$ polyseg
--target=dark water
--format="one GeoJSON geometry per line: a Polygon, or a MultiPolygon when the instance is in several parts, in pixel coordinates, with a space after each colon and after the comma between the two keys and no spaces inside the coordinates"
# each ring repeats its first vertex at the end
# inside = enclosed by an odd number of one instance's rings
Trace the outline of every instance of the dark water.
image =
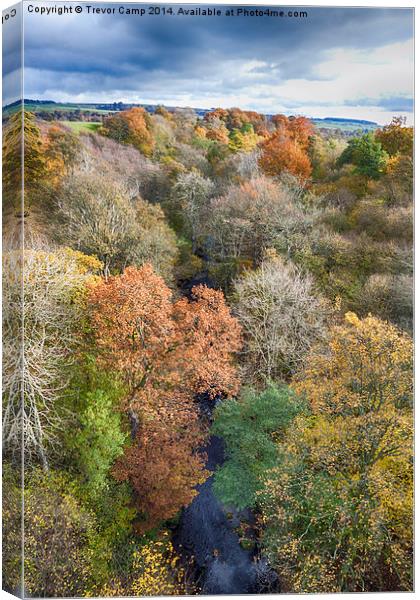
{"type": "MultiPolygon", "coordinates": [[[[239,536],[235,530],[240,524],[241,520],[250,521],[253,517],[250,511],[240,514],[223,506],[213,493],[213,475],[197,488],[198,494],[189,506],[183,510],[173,540],[180,554],[187,559],[194,557],[201,594],[213,595],[224,594],[277,593],[279,589],[277,576],[264,558],[256,559],[254,550],[242,548],[239,536]]],[[[223,439],[211,435],[207,444],[202,450],[207,456],[206,468],[213,473],[225,460],[223,439]]],[[[210,424],[214,409],[220,398],[209,398],[205,393],[197,397],[202,418],[210,424]]],[[[183,283],[182,288],[183,293],[190,297],[193,286],[201,284],[213,287],[213,282],[209,279],[207,271],[203,271],[190,280],[183,283]]]]}
{"type": "MultiPolygon", "coordinates": [[[[205,483],[198,487],[199,492],[191,504],[183,511],[177,531],[174,537],[174,542],[182,553],[194,556],[195,562],[201,573],[201,594],[242,594],[258,592],[258,570],[253,555],[253,551],[242,548],[240,544],[239,535],[233,530],[239,523],[234,519],[228,518],[226,510],[215,496],[212,489],[213,475],[205,483]]],[[[220,438],[212,436],[204,449],[207,455],[207,469],[213,471],[224,462],[223,442],[220,438]]]]}

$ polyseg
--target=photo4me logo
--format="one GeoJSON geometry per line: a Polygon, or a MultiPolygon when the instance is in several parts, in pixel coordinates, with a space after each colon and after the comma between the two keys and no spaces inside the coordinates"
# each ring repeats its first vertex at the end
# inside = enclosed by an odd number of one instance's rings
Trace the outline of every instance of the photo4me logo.
{"type": "Polygon", "coordinates": [[[275,17],[308,18],[307,11],[287,9],[266,8],[232,7],[227,8],[194,6],[187,7],[166,5],[142,5],[138,7],[131,5],[122,5],[117,7],[101,6],[95,6],[90,4],[76,5],[70,3],[62,5],[39,5],[31,4],[27,5],[27,13],[34,13],[45,16],[53,15],[78,14],[107,15],[133,15],[142,17],[147,15],[152,16],[189,16],[212,17],[275,17]]]}

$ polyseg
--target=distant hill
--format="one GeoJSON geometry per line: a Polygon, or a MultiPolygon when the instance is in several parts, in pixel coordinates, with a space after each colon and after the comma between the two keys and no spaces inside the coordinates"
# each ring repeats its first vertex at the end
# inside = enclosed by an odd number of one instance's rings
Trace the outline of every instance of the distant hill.
{"type": "MultiPolygon", "coordinates": [[[[42,100],[24,99],[25,108],[40,115],[47,113],[67,112],[72,113],[78,112],[83,113],[94,113],[97,115],[103,115],[128,109],[135,106],[144,108],[149,112],[154,113],[158,105],[153,105],[137,103],[125,103],[121,102],[107,103],[63,103],[46,100],[42,100]]],[[[365,120],[331,117],[324,118],[311,118],[312,123],[320,130],[340,130],[344,133],[350,133],[354,131],[367,131],[374,130],[380,127],[378,124],[372,121],[365,120]]],[[[21,101],[17,101],[4,107],[3,108],[3,118],[6,118],[18,110],[21,105],[21,101]]],[[[211,109],[193,108],[197,115],[202,117],[211,109]]],[[[164,106],[170,111],[174,111],[178,107],[172,106],[164,106]]],[[[273,115],[266,115],[269,117],[273,115]]]]}
{"type": "Polygon", "coordinates": [[[372,121],[364,120],[353,119],[337,118],[328,117],[326,118],[312,118],[311,120],[316,127],[320,129],[339,129],[348,132],[364,130],[364,131],[375,130],[381,126],[372,121]]]}

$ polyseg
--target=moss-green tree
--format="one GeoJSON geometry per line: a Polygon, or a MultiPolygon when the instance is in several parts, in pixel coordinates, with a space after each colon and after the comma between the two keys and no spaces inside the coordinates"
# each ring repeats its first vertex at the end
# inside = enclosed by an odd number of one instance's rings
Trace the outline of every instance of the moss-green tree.
{"type": "Polygon", "coordinates": [[[217,407],[212,432],[225,440],[227,460],[215,475],[214,488],[217,495],[224,503],[241,509],[254,506],[257,498],[256,494],[262,487],[261,477],[268,470],[276,466],[280,457],[275,440],[279,438],[296,414],[302,409],[302,405],[293,393],[285,386],[279,387],[271,385],[260,394],[252,389],[246,390],[239,399],[226,400],[217,407]]]}
{"type": "Polygon", "coordinates": [[[378,179],[383,172],[386,166],[388,155],[374,135],[369,133],[358,138],[354,138],[350,140],[348,145],[339,158],[337,163],[339,167],[349,163],[354,164],[357,173],[372,179],[378,179]]]}

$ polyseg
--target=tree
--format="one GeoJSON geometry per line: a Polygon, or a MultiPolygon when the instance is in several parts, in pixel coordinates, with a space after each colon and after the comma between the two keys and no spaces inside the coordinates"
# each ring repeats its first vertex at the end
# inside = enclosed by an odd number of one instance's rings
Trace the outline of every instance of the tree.
{"type": "Polygon", "coordinates": [[[79,465],[82,471],[83,483],[90,497],[94,498],[106,490],[108,473],[116,458],[122,454],[127,437],[121,427],[121,417],[111,393],[105,390],[97,389],[95,391],[87,392],[84,399],[84,409],[78,417],[80,428],[71,441],[71,445],[76,451],[79,465]]]}
{"type": "Polygon", "coordinates": [[[36,458],[41,461],[44,468],[48,468],[47,449],[50,449],[62,424],[63,415],[59,403],[68,382],[71,354],[77,346],[87,284],[95,280],[95,273],[101,268],[98,260],[67,249],[61,249],[55,252],[35,249],[25,251],[22,261],[21,251],[11,251],[4,257],[4,268],[5,282],[3,298],[3,316],[4,346],[3,381],[5,400],[3,416],[3,443],[6,454],[21,456],[23,438],[26,465],[36,458]],[[26,325],[22,332],[22,321],[26,325]]]}
{"type": "Polygon", "coordinates": [[[408,274],[390,274],[376,273],[369,277],[361,291],[360,305],[363,306],[365,311],[379,316],[383,319],[389,320],[408,333],[412,332],[413,326],[413,300],[414,284],[413,277],[408,274]]]}
{"type": "Polygon", "coordinates": [[[265,177],[257,177],[238,185],[232,185],[225,195],[212,201],[209,227],[211,238],[210,252],[216,260],[244,258],[249,260],[255,265],[260,263],[267,248],[274,247],[288,256],[292,255],[296,245],[300,245],[300,240],[307,238],[313,224],[315,211],[305,208],[302,202],[303,190],[296,180],[290,181],[273,181],[265,177]]]}
{"type": "Polygon", "coordinates": [[[172,304],[171,292],[162,279],[154,273],[149,264],[139,269],[128,267],[121,276],[113,277],[92,289],[90,297],[92,330],[104,365],[120,373],[128,391],[121,406],[131,419],[133,443],[114,467],[114,476],[121,481],[129,481],[136,491],[138,507],[145,519],[140,528],[147,529],[156,526],[161,520],[173,517],[181,507],[189,503],[196,493],[195,486],[207,477],[202,458],[196,451],[204,439],[193,398],[196,393],[208,391],[210,395],[235,393],[238,385],[232,354],[239,348],[239,325],[229,313],[221,293],[201,287],[193,289],[194,301],[190,303],[184,298],[172,304]]]}
{"type": "Polygon", "coordinates": [[[260,137],[255,133],[252,124],[248,124],[239,129],[233,129],[229,136],[229,148],[234,152],[250,152],[255,149],[260,139],[260,137]]]}
{"type": "Polygon", "coordinates": [[[192,302],[188,302],[185,298],[179,300],[174,306],[174,317],[178,328],[185,336],[182,350],[189,381],[194,393],[207,393],[211,397],[222,396],[229,397],[235,394],[239,388],[239,380],[234,356],[242,348],[241,328],[237,320],[231,313],[222,293],[218,291],[200,285],[193,287],[191,295],[192,302]],[[199,360],[194,358],[200,356],[199,360]]]}
{"type": "Polygon", "coordinates": [[[180,211],[187,221],[192,244],[192,252],[195,253],[197,249],[199,240],[208,211],[210,198],[214,188],[213,182],[209,179],[204,177],[195,170],[188,173],[181,173],[178,177],[173,189],[173,195],[175,200],[179,205],[180,211]]]}
{"type": "Polygon", "coordinates": [[[285,440],[280,443],[284,459],[266,478],[265,488],[260,498],[265,526],[265,546],[287,589],[296,592],[310,592],[314,590],[326,592],[408,590],[412,589],[412,358],[412,341],[394,326],[370,316],[360,320],[354,313],[347,313],[344,324],[333,327],[328,349],[315,346],[304,369],[296,376],[293,387],[298,394],[303,394],[311,405],[312,415],[298,417],[290,428],[285,440]]]}
{"type": "MultiPolygon", "coordinates": [[[[304,393],[314,409],[324,413],[362,417],[387,409],[403,409],[411,406],[412,376],[411,372],[412,344],[408,335],[401,332],[394,326],[371,316],[361,320],[353,313],[347,313],[344,325],[333,328],[329,345],[329,353],[321,354],[315,349],[309,358],[307,368],[296,377],[295,388],[297,393],[304,393]]],[[[374,450],[374,456],[380,450],[377,446],[374,450]]]]}
{"type": "Polygon", "coordinates": [[[296,372],[303,363],[313,343],[323,339],[326,331],[326,322],[328,311],[326,303],[316,295],[312,278],[302,273],[292,263],[286,263],[275,254],[266,258],[257,270],[247,272],[235,282],[235,312],[243,328],[245,342],[244,351],[246,367],[253,379],[263,379],[284,378],[296,372]]]}
{"type": "Polygon", "coordinates": [[[24,496],[24,529],[25,533],[24,546],[24,580],[26,593],[38,597],[73,596],[83,596],[91,580],[94,576],[89,550],[89,538],[95,534],[95,518],[91,511],[85,509],[76,498],[72,484],[68,477],[57,471],[51,471],[48,475],[35,468],[30,476],[26,476],[24,496]]]}
{"type": "Polygon", "coordinates": [[[262,152],[260,160],[260,165],[262,169],[267,175],[274,176],[278,176],[285,171],[289,172],[302,180],[308,179],[312,172],[312,168],[308,153],[310,139],[314,132],[313,126],[309,120],[304,117],[293,117],[288,118],[283,115],[276,115],[271,119],[277,130],[261,144],[261,148],[262,152]]]}
{"type": "Polygon", "coordinates": [[[303,180],[307,179],[311,176],[312,169],[309,157],[304,149],[297,141],[282,133],[277,132],[261,144],[262,154],[260,160],[260,165],[262,169],[267,175],[275,177],[281,175],[285,170],[303,180]]]}
{"type": "Polygon", "coordinates": [[[139,266],[148,263],[152,264],[155,271],[164,278],[166,282],[172,282],[174,266],[178,257],[177,241],[175,233],[169,226],[166,221],[164,213],[160,206],[151,204],[139,198],[135,201],[136,227],[135,242],[132,249],[131,254],[127,262],[139,266]]]}
{"type": "Polygon", "coordinates": [[[398,155],[403,155],[412,157],[413,153],[413,127],[405,127],[405,119],[402,117],[394,117],[389,125],[377,130],[375,133],[375,137],[390,157],[398,155]]]}
{"type": "Polygon", "coordinates": [[[133,549],[131,556],[130,572],[128,577],[122,578],[114,577],[103,586],[93,590],[95,596],[107,597],[112,596],[151,596],[184,595],[192,591],[186,587],[186,575],[185,570],[182,566],[170,540],[168,530],[159,535],[158,539],[149,541],[133,549]]]}
{"type": "Polygon", "coordinates": [[[70,131],[66,131],[58,125],[52,125],[49,129],[46,137],[44,154],[46,163],[46,168],[48,172],[48,178],[49,182],[53,181],[55,184],[59,183],[64,176],[74,168],[78,157],[81,151],[81,144],[77,135],[70,131]]]}
{"type": "Polygon", "coordinates": [[[123,270],[127,264],[141,264],[151,261],[158,271],[170,279],[177,252],[175,236],[165,222],[161,209],[150,205],[140,199],[131,202],[123,186],[104,175],[97,176],[92,173],[78,173],[71,175],[65,179],[56,198],[57,218],[61,225],[57,232],[56,236],[59,241],[85,253],[96,255],[103,264],[105,277],[113,272],[123,270]]]}
{"type": "Polygon", "coordinates": [[[237,509],[252,508],[257,500],[257,494],[262,488],[262,476],[278,464],[280,457],[275,440],[280,437],[299,410],[299,404],[293,393],[286,386],[280,387],[271,385],[259,394],[253,389],[246,390],[239,399],[229,399],[216,406],[215,419],[211,433],[222,437],[225,443],[226,461],[215,473],[214,488],[216,494],[225,505],[234,505],[237,509]]]}
{"type": "Polygon", "coordinates": [[[5,128],[3,139],[3,162],[4,166],[3,185],[4,202],[6,210],[13,210],[19,214],[22,209],[22,190],[24,185],[25,195],[24,199],[26,211],[32,205],[46,174],[45,158],[43,152],[43,143],[40,131],[36,124],[35,117],[32,113],[25,111],[19,111],[11,116],[5,128]],[[22,176],[22,160],[23,162],[23,179],[22,176]]]}
{"type": "Polygon", "coordinates": [[[388,157],[387,153],[382,147],[380,142],[376,140],[372,133],[368,133],[358,138],[354,138],[349,141],[348,145],[339,158],[337,163],[339,167],[351,162],[356,168],[356,172],[361,175],[373,179],[378,179],[385,169],[388,157]]]}
{"type": "Polygon", "coordinates": [[[9,462],[3,459],[2,468],[2,586],[4,590],[11,594],[16,595],[22,592],[23,544],[22,526],[23,510],[22,464],[13,465],[9,462]]]}
{"type": "Polygon", "coordinates": [[[103,127],[101,132],[106,136],[111,138],[120,143],[132,145],[145,155],[149,156],[153,153],[154,141],[152,131],[152,122],[150,117],[144,109],[139,107],[132,108],[109,116],[104,119],[103,127]]]}

